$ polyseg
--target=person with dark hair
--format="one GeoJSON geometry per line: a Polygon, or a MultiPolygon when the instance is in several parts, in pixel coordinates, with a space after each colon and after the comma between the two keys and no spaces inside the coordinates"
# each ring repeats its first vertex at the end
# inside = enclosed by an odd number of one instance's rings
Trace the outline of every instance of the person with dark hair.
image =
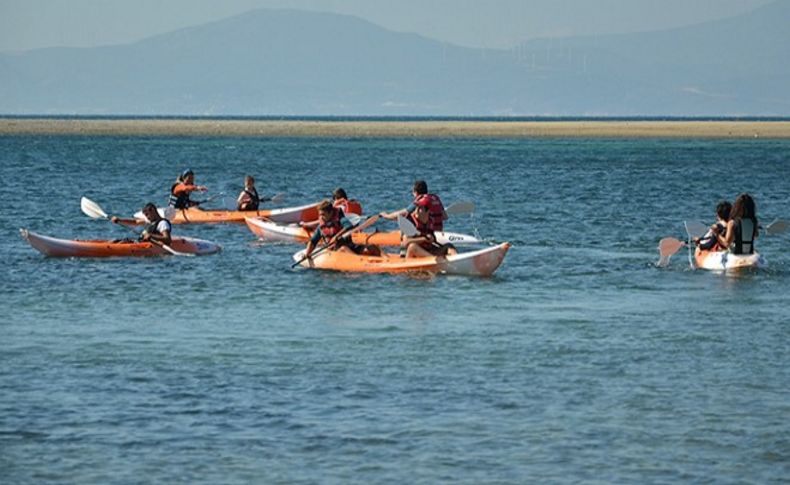
{"type": "Polygon", "coordinates": [[[244,187],[237,199],[237,210],[242,211],[257,211],[261,202],[270,199],[260,197],[255,186],[255,179],[250,175],[246,175],[244,181],[244,187]]]}
{"type": "Polygon", "coordinates": [[[721,247],[727,249],[732,253],[737,255],[750,254],[754,254],[754,242],[758,235],[758,221],[756,211],[756,205],[752,197],[749,194],[743,193],[736,198],[734,203],[730,212],[730,219],[726,225],[726,231],[722,234],[717,234],[717,241],[721,247]]]}
{"type": "Polygon", "coordinates": [[[713,224],[705,235],[701,238],[695,238],[693,242],[702,250],[711,251],[720,251],[721,249],[718,243],[717,235],[725,233],[727,224],[730,219],[730,213],[732,206],[728,201],[722,201],[717,204],[716,213],[717,221],[713,224]]]}
{"type": "MultiPolygon", "coordinates": [[[[140,241],[149,241],[160,244],[171,245],[171,233],[172,227],[171,223],[160,215],[158,209],[153,203],[149,202],[142,208],[142,212],[148,222],[140,236],[140,241]]],[[[129,224],[137,222],[133,219],[122,219],[114,216],[110,218],[113,223],[129,224]]]]}
{"type": "MultiPolygon", "coordinates": [[[[361,214],[361,206],[359,202],[355,200],[349,200],[346,192],[343,188],[337,187],[332,194],[332,205],[337,209],[341,210],[343,215],[354,214],[361,214]]],[[[308,230],[311,230],[318,226],[318,220],[311,221],[303,221],[299,222],[300,226],[308,230]]]]}
{"type": "Polygon", "coordinates": [[[331,249],[341,251],[349,251],[357,254],[380,255],[380,249],[375,246],[358,245],[352,242],[350,237],[342,234],[355,226],[345,217],[342,209],[337,208],[328,200],[324,200],[318,206],[319,217],[317,227],[308,243],[305,253],[305,257],[309,257],[317,245],[321,241],[331,249]]]}
{"type": "Polygon", "coordinates": [[[194,173],[191,169],[187,169],[177,178],[175,183],[171,187],[168,205],[177,209],[184,209],[199,205],[199,202],[190,200],[190,193],[196,191],[203,192],[207,191],[207,187],[199,185],[195,185],[194,173]]]}
{"type": "Polygon", "coordinates": [[[380,216],[389,220],[397,220],[398,216],[409,217],[413,223],[417,223],[413,214],[418,206],[418,202],[423,202],[427,204],[429,215],[428,227],[434,232],[443,230],[443,223],[448,217],[440,198],[435,194],[429,193],[427,183],[423,180],[416,180],[413,186],[412,191],[414,199],[408,208],[388,213],[382,212],[380,216]]]}

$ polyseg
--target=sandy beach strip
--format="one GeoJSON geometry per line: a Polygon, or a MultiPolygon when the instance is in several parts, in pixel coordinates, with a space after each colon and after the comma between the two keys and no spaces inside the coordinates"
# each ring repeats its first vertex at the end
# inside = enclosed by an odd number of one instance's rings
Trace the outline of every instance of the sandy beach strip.
{"type": "Polygon", "coordinates": [[[82,135],[105,136],[240,136],[263,137],[337,137],[344,138],[367,137],[426,138],[440,137],[480,138],[538,138],[542,137],[599,138],[790,138],[790,121],[597,121],[341,121],[190,119],[104,119],[2,118],[0,122],[0,135],[82,135]]]}

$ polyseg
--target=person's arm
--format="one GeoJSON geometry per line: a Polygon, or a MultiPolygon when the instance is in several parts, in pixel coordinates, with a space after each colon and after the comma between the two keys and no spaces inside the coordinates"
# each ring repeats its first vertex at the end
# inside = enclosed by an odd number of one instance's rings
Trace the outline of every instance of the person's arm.
{"type": "Polygon", "coordinates": [[[316,230],[312,235],[308,243],[305,253],[305,258],[309,258],[319,241],[321,236],[320,231],[316,230]]]}
{"type": "Polygon", "coordinates": [[[173,190],[174,195],[179,195],[184,192],[190,193],[195,191],[204,192],[208,190],[206,186],[199,185],[195,185],[179,184],[173,190]]]}
{"type": "Polygon", "coordinates": [[[399,210],[387,213],[388,212],[382,212],[378,215],[383,218],[389,220],[397,220],[398,216],[400,215],[405,217],[407,215],[411,212],[408,208],[399,210]]]}
{"type": "Polygon", "coordinates": [[[735,227],[735,223],[731,219],[727,224],[725,233],[716,235],[718,241],[721,246],[726,249],[730,247],[734,238],[735,227]]]}
{"type": "Polygon", "coordinates": [[[138,225],[142,222],[140,221],[132,218],[126,219],[128,218],[121,218],[114,216],[111,217],[111,222],[118,224],[127,225],[138,225]]]}
{"type": "Polygon", "coordinates": [[[309,221],[300,221],[299,224],[300,227],[304,228],[309,231],[310,230],[314,229],[318,226],[319,222],[318,218],[317,220],[309,221]]]}

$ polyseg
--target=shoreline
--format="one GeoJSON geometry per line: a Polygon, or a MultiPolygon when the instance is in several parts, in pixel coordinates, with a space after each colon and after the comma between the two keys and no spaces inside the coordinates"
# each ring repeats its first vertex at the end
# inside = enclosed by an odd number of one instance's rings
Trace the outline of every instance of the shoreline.
{"type": "Polygon", "coordinates": [[[790,121],[699,121],[695,120],[649,121],[505,121],[341,121],[269,120],[187,119],[85,119],[63,118],[1,118],[0,123],[0,136],[28,135],[105,136],[220,136],[262,137],[413,138],[680,138],[723,138],[742,139],[747,138],[790,139],[790,121]]]}

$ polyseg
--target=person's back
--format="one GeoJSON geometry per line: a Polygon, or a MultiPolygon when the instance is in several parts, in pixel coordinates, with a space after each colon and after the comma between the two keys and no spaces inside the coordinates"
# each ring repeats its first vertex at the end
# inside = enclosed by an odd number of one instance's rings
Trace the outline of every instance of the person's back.
{"type": "Polygon", "coordinates": [[[727,229],[724,237],[719,236],[718,239],[720,244],[734,254],[739,255],[754,254],[754,242],[757,237],[758,221],[756,214],[756,205],[752,197],[744,193],[737,197],[730,214],[730,220],[727,224],[727,229]]]}

